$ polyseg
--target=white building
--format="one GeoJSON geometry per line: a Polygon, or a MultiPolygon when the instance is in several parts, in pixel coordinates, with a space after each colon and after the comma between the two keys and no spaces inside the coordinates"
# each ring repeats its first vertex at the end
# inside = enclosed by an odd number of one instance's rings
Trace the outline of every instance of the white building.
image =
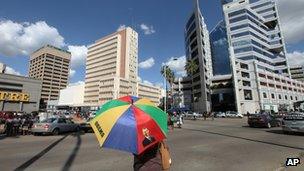
{"type": "Polygon", "coordinates": [[[93,44],[88,47],[88,53],[86,61],[85,91],[84,102],[87,106],[98,107],[103,104],[107,101],[113,99],[123,96],[130,95],[136,95],[137,89],[138,63],[138,35],[136,31],[129,27],[106,36],[98,40],[93,44]]]}
{"type": "Polygon", "coordinates": [[[191,88],[192,86],[192,81],[190,77],[181,77],[175,79],[173,85],[173,104],[175,107],[179,107],[181,108],[185,107],[190,108],[191,106],[192,92],[191,88]]]}
{"type": "Polygon", "coordinates": [[[76,107],[80,107],[84,106],[84,95],[85,85],[83,84],[79,85],[68,86],[66,89],[60,90],[60,95],[58,103],[58,106],[63,106],[76,107]]]}
{"type": "Polygon", "coordinates": [[[298,80],[291,79],[288,65],[286,57],[286,50],[284,40],[282,33],[276,4],[276,0],[258,0],[254,1],[244,0],[235,0],[231,2],[225,2],[223,5],[228,41],[229,45],[230,63],[232,72],[236,105],[236,109],[241,113],[251,113],[262,110],[275,111],[293,109],[293,103],[304,99],[304,84],[298,80]]]}
{"type": "Polygon", "coordinates": [[[157,106],[160,105],[160,99],[163,97],[162,94],[163,89],[157,86],[154,86],[152,85],[139,82],[138,83],[138,89],[137,94],[139,98],[146,98],[150,100],[157,106]]]}
{"type": "Polygon", "coordinates": [[[248,112],[251,113],[262,110],[265,110],[277,112],[280,110],[288,110],[293,109],[293,103],[299,101],[304,101],[304,83],[300,81],[295,80],[285,76],[274,73],[258,67],[259,63],[258,61],[247,61],[235,59],[232,65],[232,69],[234,77],[234,86],[236,98],[236,102],[237,110],[243,114],[248,112]]]}

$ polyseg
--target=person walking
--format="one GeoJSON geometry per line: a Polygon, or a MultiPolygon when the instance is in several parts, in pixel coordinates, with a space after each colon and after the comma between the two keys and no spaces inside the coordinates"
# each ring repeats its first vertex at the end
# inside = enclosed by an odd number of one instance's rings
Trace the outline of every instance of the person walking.
{"type": "Polygon", "coordinates": [[[10,115],[8,115],[8,118],[6,120],[6,136],[9,137],[13,135],[13,123],[12,116],[10,115]]]}
{"type": "Polygon", "coordinates": [[[134,160],[133,167],[134,171],[155,171],[168,170],[171,164],[171,158],[169,153],[169,149],[165,142],[161,141],[156,143],[152,146],[147,149],[141,154],[138,155],[134,154],[134,160]]]}

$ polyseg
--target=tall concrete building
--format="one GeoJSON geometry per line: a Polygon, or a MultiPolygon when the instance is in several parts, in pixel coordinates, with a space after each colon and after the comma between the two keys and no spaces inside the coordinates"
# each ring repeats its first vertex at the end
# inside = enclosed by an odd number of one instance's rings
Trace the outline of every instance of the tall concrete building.
{"type": "Polygon", "coordinates": [[[71,53],[67,51],[50,45],[46,45],[32,53],[30,56],[29,73],[29,77],[38,79],[42,81],[42,85],[41,98],[46,101],[49,100],[59,100],[59,91],[67,87],[70,62],[71,57],[71,53]]]}
{"type": "Polygon", "coordinates": [[[192,107],[195,112],[208,112],[211,110],[210,80],[211,75],[212,77],[212,70],[211,57],[209,37],[209,33],[203,17],[200,11],[199,6],[198,0],[195,1],[195,6],[194,10],[191,14],[186,24],[185,31],[185,44],[186,54],[187,60],[193,59],[199,67],[198,71],[193,74],[191,80],[192,78],[192,83],[193,105],[192,107]]]}
{"type": "Polygon", "coordinates": [[[124,29],[104,37],[98,40],[93,44],[89,46],[88,55],[86,61],[85,91],[84,103],[89,106],[93,107],[97,107],[109,100],[123,96],[128,95],[137,95],[137,86],[138,64],[138,33],[129,27],[124,29]]]}

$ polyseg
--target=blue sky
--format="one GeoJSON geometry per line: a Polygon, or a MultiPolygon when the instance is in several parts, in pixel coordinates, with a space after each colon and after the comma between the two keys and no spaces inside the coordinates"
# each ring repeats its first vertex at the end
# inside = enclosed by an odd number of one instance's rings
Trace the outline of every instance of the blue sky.
{"type": "MultiPolygon", "coordinates": [[[[162,78],[159,72],[161,63],[173,57],[180,57],[184,56],[184,27],[187,19],[193,9],[193,0],[120,0],[103,1],[97,0],[84,1],[84,0],[63,1],[55,0],[44,1],[32,0],[21,1],[13,0],[7,0],[1,2],[0,11],[0,38],[6,36],[5,40],[0,41],[0,61],[8,65],[16,74],[27,75],[29,54],[35,47],[44,42],[49,41],[66,49],[73,49],[76,57],[72,62],[73,76],[69,77],[72,83],[83,80],[85,76],[83,54],[85,46],[106,35],[116,31],[119,26],[124,25],[133,27],[139,34],[139,63],[153,57],[154,63],[150,68],[139,68],[139,75],[141,79],[157,84],[162,82],[162,78]],[[148,27],[149,31],[154,30],[153,34],[145,34],[141,26],[143,24],[148,27]],[[15,37],[22,37],[16,43],[10,39],[15,37]],[[42,35],[36,35],[42,27],[44,30],[42,35]],[[14,32],[12,28],[16,27],[20,29],[14,32]],[[50,40],[53,36],[57,40],[50,40]],[[47,34],[52,35],[48,37],[44,36],[47,34]],[[25,43],[33,43],[29,45],[25,43]]],[[[222,17],[222,11],[220,1],[214,0],[200,0],[200,6],[209,30],[210,31],[222,17]]],[[[287,47],[290,55],[302,57],[304,49],[303,37],[295,36],[293,37],[288,35],[289,42],[287,47]]],[[[286,19],[281,16],[282,20],[290,21],[287,18],[291,15],[285,7],[281,7],[286,19]]],[[[300,0],[295,0],[296,3],[291,8],[302,11],[296,7],[303,4],[300,0]]],[[[299,21],[296,29],[301,30],[303,21],[299,21]]],[[[280,3],[288,3],[287,0],[280,0],[279,6],[286,6],[280,3]]],[[[288,30],[286,34],[291,34],[295,31],[288,30]]],[[[177,71],[181,70],[181,66],[176,66],[177,71]]]]}

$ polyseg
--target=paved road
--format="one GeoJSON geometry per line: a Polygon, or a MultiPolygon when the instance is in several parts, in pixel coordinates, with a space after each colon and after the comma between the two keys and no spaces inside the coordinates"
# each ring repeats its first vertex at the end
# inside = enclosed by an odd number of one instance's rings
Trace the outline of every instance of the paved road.
{"type": "MultiPolygon", "coordinates": [[[[283,135],[279,128],[266,129],[246,127],[246,119],[218,119],[214,121],[187,121],[182,129],[177,129],[169,133],[168,142],[173,160],[172,170],[182,171],[203,170],[248,171],[265,170],[284,170],[283,166],[287,157],[304,156],[304,139],[304,135],[283,135]]],[[[99,149],[95,138],[93,134],[71,134],[59,136],[22,136],[18,138],[6,138],[0,137],[0,170],[2,171],[19,169],[24,170],[83,170],[132,170],[132,163],[133,159],[130,154],[107,149],[99,149]]],[[[303,158],[299,167],[290,167],[286,170],[304,170],[304,157],[303,158]]]]}

